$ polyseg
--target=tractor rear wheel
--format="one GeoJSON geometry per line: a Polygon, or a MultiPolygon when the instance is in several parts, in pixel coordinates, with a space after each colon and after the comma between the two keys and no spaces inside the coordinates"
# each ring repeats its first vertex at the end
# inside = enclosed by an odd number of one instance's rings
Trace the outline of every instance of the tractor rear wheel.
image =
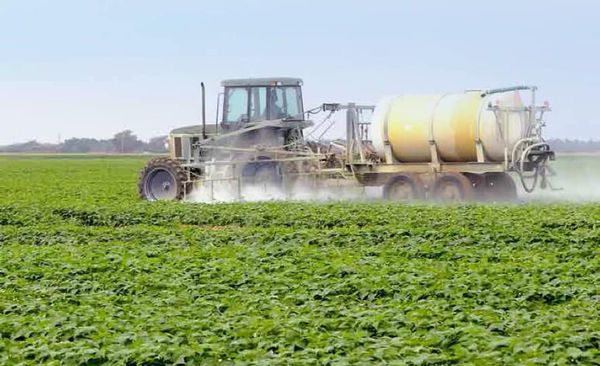
{"type": "Polygon", "coordinates": [[[150,201],[174,201],[183,199],[185,194],[191,192],[192,184],[186,185],[187,176],[186,172],[179,162],[168,158],[154,158],[147,163],[140,173],[138,185],[138,190],[140,198],[150,201]]]}
{"type": "Polygon", "coordinates": [[[418,175],[409,173],[398,175],[390,179],[383,187],[383,195],[384,199],[392,201],[408,201],[421,200],[425,199],[425,190],[422,182],[418,175]]]}
{"type": "Polygon", "coordinates": [[[472,182],[464,175],[460,173],[443,173],[438,176],[433,185],[432,192],[432,198],[439,201],[446,202],[453,202],[470,201],[475,198],[475,191],[472,182]]]}
{"type": "Polygon", "coordinates": [[[243,168],[242,177],[244,182],[260,186],[277,187],[281,185],[282,180],[278,164],[271,161],[264,160],[262,161],[250,163],[243,168]]]}

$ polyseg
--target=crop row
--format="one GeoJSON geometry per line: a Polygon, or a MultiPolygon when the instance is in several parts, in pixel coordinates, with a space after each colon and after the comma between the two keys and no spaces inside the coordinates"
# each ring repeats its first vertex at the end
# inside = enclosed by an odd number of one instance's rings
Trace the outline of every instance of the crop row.
{"type": "Polygon", "coordinates": [[[556,229],[569,231],[581,228],[592,230],[600,227],[600,205],[535,205],[499,206],[474,205],[458,206],[411,206],[377,203],[331,203],[327,204],[287,203],[267,203],[221,204],[136,203],[112,205],[76,205],[46,204],[27,205],[15,204],[0,205],[0,225],[28,226],[40,223],[71,223],[84,226],[102,226],[117,227],[137,225],[169,226],[176,225],[288,227],[319,228],[384,226],[411,227],[427,227],[433,230],[450,226],[459,226],[471,229],[484,228],[505,231],[538,228],[546,230],[556,229]]]}
{"type": "Polygon", "coordinates": [[[3,226],[0,265],[0,359],[3,363],[60,361],[77,364],[88,362],[145,363],[205,362],[224,360],[275,363],[315,363],[401,360],[410,364],[445,362],[512,363],[523,361],[552,362],[591,362],[599,357],[600,333],[598,298],[600,255],[596,241],[564,242],[512,243],[453,234],[446,240],[391,227],[314,229],[247,227],[224,231],[220,228],[131,226],[119,228],[70,226],[3,226]]]}

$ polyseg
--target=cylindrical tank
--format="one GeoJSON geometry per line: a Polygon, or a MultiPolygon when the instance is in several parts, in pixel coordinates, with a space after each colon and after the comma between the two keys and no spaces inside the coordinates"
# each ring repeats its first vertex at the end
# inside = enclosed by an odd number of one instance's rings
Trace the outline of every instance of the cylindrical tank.
{"type": "Polygon", "coordinates": [[[506,147],[509,153],[517,141],[524,137],[527,132],[527,114],[522,110],[523,104],[518,91],[513,92],[483,96],[481,91],[468,91],[463,93],[439,95],[404,95],[384,99],[377,105],[372,122],[372,131],[373,145],[379,156],[384,157],[384,146],[387,140],[394,156],[400,162],[431,162],[430,140],[435,142],[440,160],[450,162],[464,162],[477,161],[476,141],[480,140],[487,161],[503,161],[506,147]],[[487,107],[490,103],[512,108],[513,112],[501,112],[497,115],[487,107]]]}

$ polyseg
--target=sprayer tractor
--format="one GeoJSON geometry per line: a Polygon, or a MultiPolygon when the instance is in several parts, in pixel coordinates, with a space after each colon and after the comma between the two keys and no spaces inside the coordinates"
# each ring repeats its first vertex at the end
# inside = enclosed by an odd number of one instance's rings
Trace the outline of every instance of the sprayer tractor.
{"type": "Polygon", "coordinates": [[[279,191],[286,197],[293,197],[298,185],[316,191],[325,186],[337,188],[340,193],[348,187],[379,186],[385,200],[406,201],[431,199],[446,201],[489,200],[512,200],[517,197],[516,178],[527,192],[548,186],[547,176],[551,173],[548,161],[554,159],[554,154],[541,135],[544,113],[550,109],[547,103],[540,106],[535,105],[536,86],[524,86],[486,90],[472,90],[457,94],[400,96],[384,100],[376,106],[351,103],[327,103],[304,111],[302,95],[302,80],[295,78],[253,78],[222,81],[223,91],[217,95],[217,117],[213,123],[206,123],[205,87],[202,82],[202,124],[173,129],[168,136],[169,156],[151,159],[140,173],[139,196],[146,200],[185,200],[194,190],[202,190],[210,200],[219,200],[215,192],[225,189],[233,200],[244,200],[245,187],[251,186],[270,191],[279,191]],[[332,116],[345,113],[345,139],[329,140],[323,137],[336,122],[332,116]],[[529,104],[525,105],[520,97],[520,91],[530,92],[529,104]],[[318,124],[310,120],[317,116],[323,117],[318,124]]]}

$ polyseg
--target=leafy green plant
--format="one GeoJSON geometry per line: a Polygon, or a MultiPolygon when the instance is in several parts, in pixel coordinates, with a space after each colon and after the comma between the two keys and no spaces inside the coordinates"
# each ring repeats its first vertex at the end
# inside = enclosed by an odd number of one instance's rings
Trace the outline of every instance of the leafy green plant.
{"type": "Polygon", "coordinates": [[[382,203],[257,203],[209,205],[138,202],[135,193],[136,174],[144,159],[48,159],[42,158],[0,159],[0,189],[7,193],[0,198],[0,364],[301,364],[394,363],[414,365],[463,363],[472,364],[597,364],[600,357],[600,209],[599,205],[529,204],[510,206],[469,205],[449,207],[425,205],[406,206],[382,203]]]}

